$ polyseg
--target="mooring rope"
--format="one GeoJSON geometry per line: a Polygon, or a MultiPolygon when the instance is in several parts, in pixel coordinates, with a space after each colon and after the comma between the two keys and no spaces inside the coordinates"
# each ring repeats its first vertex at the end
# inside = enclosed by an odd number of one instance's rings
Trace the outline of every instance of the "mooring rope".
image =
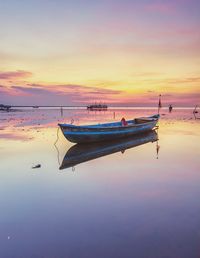
{"type": "Polygon", "coordinates": [[[59,150],[56,144],[57,144],[57,143],[59,139],[59,133],[58,135],[59,131],[60,128],[58,126],[57,131],[57,137],[55,142],[54,145],[56,149],[57,153],[57,158],[59,166],[60,166],[61,162],[60,164],[60,155],[59,150]]]}

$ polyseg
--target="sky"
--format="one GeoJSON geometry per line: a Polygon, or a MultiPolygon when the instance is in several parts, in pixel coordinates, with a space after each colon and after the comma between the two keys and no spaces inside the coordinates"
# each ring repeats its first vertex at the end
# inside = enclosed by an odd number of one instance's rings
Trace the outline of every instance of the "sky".
{"type": "Polygon", "coordinates": [[[100,101],[115,106],[156,106],[161,93],[164,105],[172,104],[176,106],[194,106],[200,104],[200,0],[194,0],[69,0],[8,0],[0,2],[0,104],[27,105],[85,105],[100,101]]]}

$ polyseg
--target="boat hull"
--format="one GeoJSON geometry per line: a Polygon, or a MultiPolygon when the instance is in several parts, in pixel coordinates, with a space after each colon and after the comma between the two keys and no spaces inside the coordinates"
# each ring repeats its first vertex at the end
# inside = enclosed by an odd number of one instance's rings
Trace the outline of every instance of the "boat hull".
{"type": "Polygon", "coordinates": [[[82,143],[95,142],[113,140],[143,133],[151,131],[156,126],[159,117],[151,117],[153,118],[148,121],[144,122],[140,124],[134,124],[133,120],[128,121],[128,126],[123,126],[122,127],[120,123],[113,123],[101,125],[91,126],[78,126],[63,124],[59,124],[65,138],[71,142],[76,143],[82,143]]]}

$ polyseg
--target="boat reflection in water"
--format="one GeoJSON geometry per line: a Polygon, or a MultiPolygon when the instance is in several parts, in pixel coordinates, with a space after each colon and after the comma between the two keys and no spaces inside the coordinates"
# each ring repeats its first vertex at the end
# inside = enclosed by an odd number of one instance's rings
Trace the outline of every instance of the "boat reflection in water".
{"type": "Polygon", "coordinates": [[[60,167],[60,169],[63,169],[73,167],[78,164],[98,158],[114,153],[119,152],[121,151],[122,153],[127,149],[133,148],[149,142],[154,142],[158,140],[158,135],[155,130],[151,131],[151,132],[121,139],[108,142],[104,142],[85,144],[78,144],[74,145],[67,151],[60,167]]]}

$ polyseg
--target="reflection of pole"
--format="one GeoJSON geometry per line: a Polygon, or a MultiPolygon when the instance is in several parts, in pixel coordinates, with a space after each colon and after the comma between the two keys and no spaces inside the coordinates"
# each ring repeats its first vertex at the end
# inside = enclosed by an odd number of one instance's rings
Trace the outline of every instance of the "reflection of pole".
{"type": "Polygon", "coordinates": [[[157,160],[159,156],[158,157],[160,146],[159,144],[158,146],[158,139],[156,142],[156,148],[157,158],[156,156],[157,160]]]}
{"type": "MultiPolygon", "coordinates": [[[[156,159],[158,159],[159,155],[160,145],[158,144],[159,138],[158,138],[157,139],[156,144],[156,155],[157,153],[156,159]]],[[[157,136],[158,137],[158,128],[157,129],[157,136]]]]}
{"type": "Polygon", "coordinates": [[[115,112],[113,112],[113,119],[115,119],[115,112]]]}
{"type": "Polygon", "coordinates": [[[62,105],[60,110],[61,112],[61,117],[63,117],[63,110],[62,105]]]}

